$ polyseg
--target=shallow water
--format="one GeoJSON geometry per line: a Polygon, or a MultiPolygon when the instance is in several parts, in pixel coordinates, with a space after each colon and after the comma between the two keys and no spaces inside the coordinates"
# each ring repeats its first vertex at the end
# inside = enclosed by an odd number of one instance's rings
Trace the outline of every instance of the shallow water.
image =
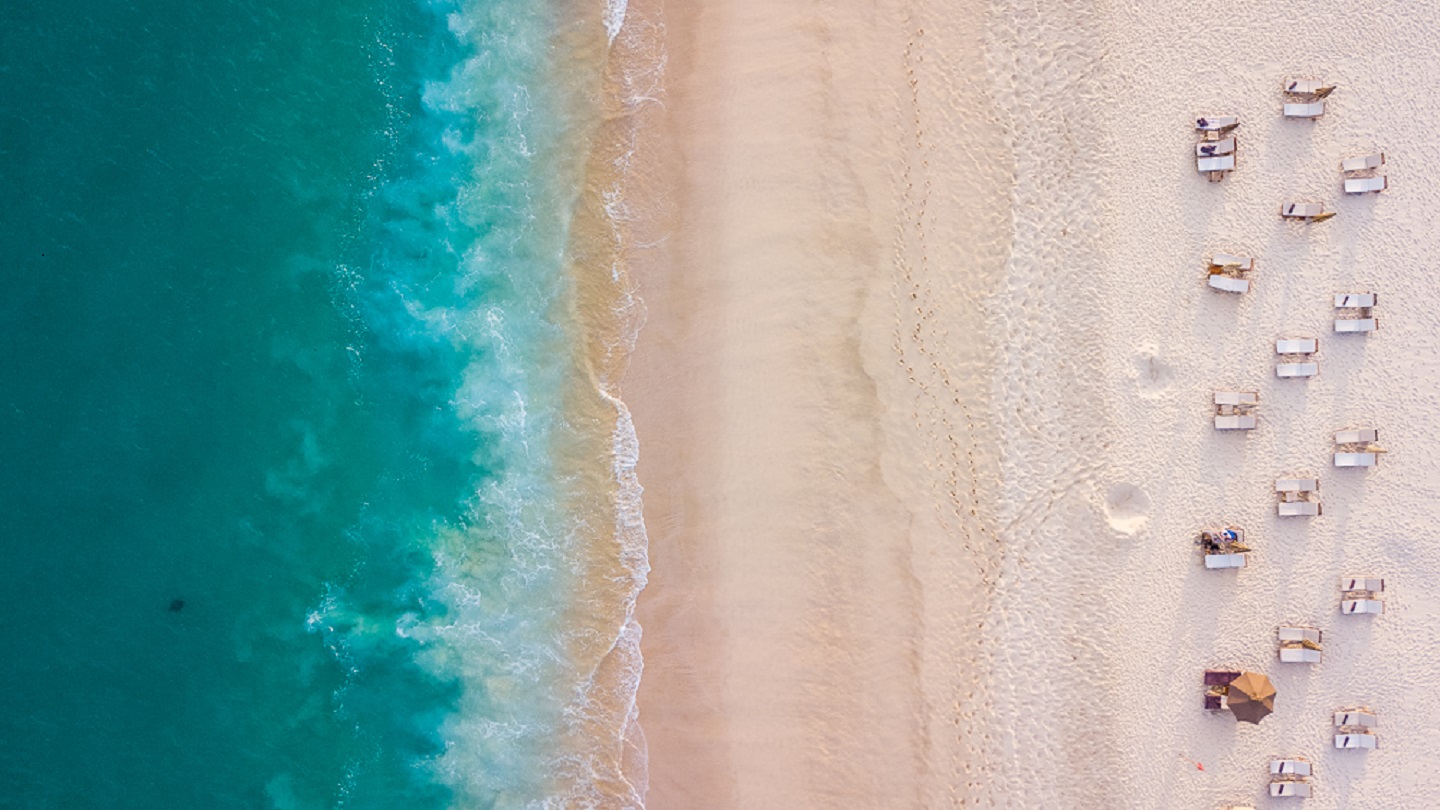
{"type": "MultiPolygon", "coordinates": [[[[64,0],[7,10],[0,31],[0,183],[0,273],[4,273],[0,486],[0,694],[0,778],[7,806],[212,807],[507,807],[554,804],[591,791],[582,768],[561,785],[556,766],[578,756],[567,719],[585,699],[571,624],[580,595],[622,615],[628,588],[578,594],[594,537],[614,533],[606,497],[576,495],[576,487],[614,487],[615,460],[602,452],[577,463],[595,467],[589,482],[555,458],[583,430],[608,451],[616,425],[569,419],[566,392],[575,387],[568,220],[582,181],[574,155],[586,132],[583,61],[558,71],[552,38],[571,20],[559,2],[420,3],[413,0],[92,3],[64,0]]],[[[594,39],[612,35],[594,9],[594,39]]]]}

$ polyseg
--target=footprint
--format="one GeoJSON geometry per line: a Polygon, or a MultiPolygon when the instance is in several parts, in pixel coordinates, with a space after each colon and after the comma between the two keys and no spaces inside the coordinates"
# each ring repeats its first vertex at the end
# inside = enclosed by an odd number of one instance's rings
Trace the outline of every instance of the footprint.
{"type": "Polygon", "coordinates": [[[1105,496],[1104,509],[1109,525],[1123,535],[1134,535],[1143,529],[1148,522],[1150,501],[1145,492],[1135,485],[1127,483],[1122,483],[1111,486],[1105,496]]]}

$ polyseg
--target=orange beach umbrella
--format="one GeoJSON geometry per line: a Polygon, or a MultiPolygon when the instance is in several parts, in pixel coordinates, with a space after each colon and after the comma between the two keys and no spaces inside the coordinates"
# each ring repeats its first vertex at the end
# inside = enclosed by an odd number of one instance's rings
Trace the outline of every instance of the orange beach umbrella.
{"type": "Polygon", "coordinates": [[[1266,716],[1273,712],[1276,690],[1268,677],[1262,674],[1250,672],[1244,672],[1229,684],[1227,692],[1227,704],[1237,720],[1257,724],[1266,716]]]}

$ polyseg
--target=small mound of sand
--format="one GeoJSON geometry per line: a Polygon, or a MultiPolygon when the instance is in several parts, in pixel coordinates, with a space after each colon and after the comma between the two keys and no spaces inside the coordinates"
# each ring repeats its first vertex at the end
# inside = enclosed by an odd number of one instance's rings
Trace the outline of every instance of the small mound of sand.
{"type": "Polygon", "coordinates": [[[1152,344],[1145,344],[1138,347],[1138,351],[1134,358],[1134,363],[1136,384],[1144,396],[1157,396],[1170,386],[1176,374],[1171,366],[1160,358],[1158,347],[1152,344]]]}
{"type": "Polygon", "coordinates": [[[1109,525],[1118,532],[1127,535],[1134,535],[1146,526],[1148,519],[1148,513],[1151,504],[1145,492],[1133,484],[1121,483],[1113,486],[1107,491],[1104,502],[1104,508],[1109,525]]]}

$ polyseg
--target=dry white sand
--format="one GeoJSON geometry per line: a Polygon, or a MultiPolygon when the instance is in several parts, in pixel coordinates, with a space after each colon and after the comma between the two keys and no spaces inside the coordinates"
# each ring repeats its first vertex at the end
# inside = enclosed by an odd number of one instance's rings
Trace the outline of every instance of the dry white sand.
{"type": "Polygon", "coordinates": [[[1213,807],[1229,801],[1265,806],[1266,758],[1298,754],[1316,763],[1314,807],[1440,806],[1440,670],[1430,662],[1440,613],[1440,553],[1427,535],[1440,517],[1436,281],[1431,262],[1440,173],[1427,148],[1440,126],[1434,4],[1263,2],[1213,7],[1162,0],[1142,4],[881,2],[799,4],[717,0],[664,8],[669,60],[665,101],[673,222],[635,264],[650,315],[624,389],[639,431],[653,572],[638,613],[645,630],[640,715],[649,743],[650,807],[1213,807]],[[1201,673],[1218,664],[1270,673],[1279,690],[1276,713],[1255,727],[1201,711],[1201,673]],[[1199,113],[1240,114],[1240,169],[1219,185],[1194,173],[1190,120],[1199,113]],[[1192,539],[1202,527],[1240,523],[1256,548],[1246,571],[1204,571],[1192,539]],[[1380,713],[1381,749],[1367,754],[1331,749],[1329,713],[1359,703],[1380,713]],[[1330,432],[1373,425],[1391,452],[1370,472],[1329,467],[1330,432]],[[1245,436],[1211,429],[1208,398],[1215,389],[1259,390],[1261,427],[1245,436]],[[1281,120],[1279,84],[1296,74],[1340,84],[1317,123],[1281,120]],[[1370,337],[1331,334],[1332,293],[1377,290],[1382,331],[1370,337]],[[1378,197],[1342,198],[1340,157],[1384,149],[1392,188],[1378,197]],[[1390,585],[1384,617],[1339,617],[1337,579],[1345,573],[1384,576],[1390,585]],[[1322,478],[1323,517],[1274,518],[1273,478],[1304,473],[1322,478]],[[1252,292],[1233,297],[1203,287],[1203,259],[1216,250],[1257,256],[1252,292]],[[1325,629],[1325,662],[1315,666],[1277,664],[1274,628],[1292,621],[1325,629]],[[1320,377],[1307,381],[1274,379],[1274,338],[1320,336],[1320,377]],[[1322,200],[1340,216],[1313,226],[1279,221],[1281,200],[1322,200]]]}

